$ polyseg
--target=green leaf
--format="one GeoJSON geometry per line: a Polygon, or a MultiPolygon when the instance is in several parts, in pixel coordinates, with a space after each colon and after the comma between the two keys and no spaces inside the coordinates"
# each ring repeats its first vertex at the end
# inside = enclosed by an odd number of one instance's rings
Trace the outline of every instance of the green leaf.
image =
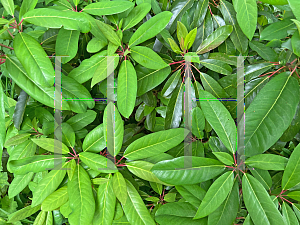
{"type": "Polygon", "coordinates": [[[269,63],[259,63],[257,64],[249,65],[245,67],[245,81],[248,82],[252,79],[257,78],[257,77],[273,67],[273,64],[269,63]]]}
{"type": "Polygon", "coordinates": [[[20,144],[26,141],[30,136],[30,134],[26,133],[22,133],[24,134],[15,135],[17,136],[12,137],[5,142],[4,146],[7,147],[20,144]]]}
{"type": "Polygon", "coordinates": [[[220,161],[226,165],[228,165],[229,166],[234,164],[234,161],[232,156],[226,152],[213,152],[213,153],[218,159],[220,161]]]}
{"type": "Polygon", "coordinates": [[[181,46],[181,44],[182,40],[186,40],[185,39],[188,34],[188,31],[184,24],[179,21],[177,23],[177,38],[181,46]]]}
{"type": "Polygon", "coordinates": [[[205,91],[201,91],[199,94],[199,99],[206,100],[208,101],[200,101],[200,104],[206,119],[215,131],[221,140],[228,150],[229,150],[233,153],[235,153],[236,149],[236,127],[234,122],[230,114],[223,104],[212,95],[209,93],[205,91]]]}
{"type": "Polygon", "coordinates": [[[278,155],[270,154],[258,154],[260,155],[256,155],[249,158],[245,161],[245,164],[249,165],[249,166],[264,170],[284,170],[288,161],[288,159],[284,157],[278,155]]]}
{"type": "Polygon", "coordinates": [[[199,27],[204,20],[206,13],[208,9],[208,7],[209,1],[207,0],[199,0],[195,10],[193,20],[193,24],[192,22],[193,27],[199,27]]]}
{"type": "Polygon", "coordinates": [[[130,12],[126,18],[124,18],[123,28],[123,32],[124,31],[135,26],[137,24],[144,18],[151,9],[151,5],[148,3],[145,2],[138,5],[139,6],[134,7],[134,9],[130,11],[130,12]]]}
{"type": "Polygon", "coordinates": [[[224,202],[223,202],[219,208],[218,208],[212,213],[208,215],[208,225],[230,225],[234,222],[238,212],[239,208],[239,185],[237,180],[235,180],[234,184],[228,195],[228,196],[224,202]]]}
{"type": "Polygon", "coordinates": [[[202,111],[199,107],[195,107],[192,111],[192,132],[197,138],[202,139],[204,134],[203,131],[205,127],[205,120],[204,115],[202,111]]]}
{"type": "Polygon", "coordinates": [[[29,35],[22,32],[17,34],[14,40],[14,50],[17,57],[20,61],[27,73],[29,77],[30,77],[39,85],[43,87],[49,87],[53,86],[54,82],[54,70],[51,62],[49,58],[46,53],[38,42],[33,38],[29,35]]]}
{"type": "Polygon", "coordinates": [[[173,51],[178,54],[182,53],[181,49],[180,49],[174,40],[170,38],[168,38],[169,43],[173,51]]]}
{"type": "Polygon", "coordinates": [[[111,101],[107,106],[104,111],[103,120],[103,124],[104,128],[103,133],[104,131],[104,137],[105,141],[108,151],[112,156],[116,156],[120,151],[122,146],[123,141],[124,131],[123,121],[117,109],[111,101]]]}
{"type": "Polygon", "coordinates": [[[277,5],[284,5],[288,4],[288,1],[286,0],[264,0],[260,1],[268,4],[277,5]]]}
{"type": "Polygon", "coordinates": [[[113,44],[117,46],[122,46],[121,41],[119,37],[113,29],[112,27],[100,21],[97,21],[97,24],[96,24],[105,37],[113,44]]]}
{"type": "Polygon", "coordinates": [[[144,161],[131,161],[133,162],[126,163],[128,170],[135,175],[140,178],[147,181],[152,182],[160,183],[166,185],[168,185],[165,183],[160,181],[151,171],[151,170],[154,165],[152,163],[144,161]]]}
{"type": "Polygon", "coordinates": [[[272,48],[268,47],[264,44],[261,43],[257,41],[248,42],[251,49],[255,51],[264,59],[268,61],[274,62],[278,61],[278,57],[276,53],[272,48]]]}
{"type": "Polygon", "coordinates": [[[210,51],[215,48],[219,46],[221,44],[226,40],[233,30],[233,27],[230,25],[226,25],[218,28],[205,39],[198,48],[197,50],[197,54],[203,54],[210,51]]]}
{"type": "Polygon", "coordinates": [[[45,225],[53,225],[53,218],[52,211],[48,211],[47,213],[47,217],[45,223],[45,225]]]}
{"type": "Polygon", "coordinates": [[[282,207],[283,220],[284,220],[286,225],[299,225],[299,222],[295,214],[288,204],[285,202],[283,202],[282,207]]]}
{"type": "Polygon", "coordinates": [[[299,32],[295,32],[292,37],[291,41],[294,54],[298,56],[299,58],[300,56],[300,46],[299,44],[300,40],[300,36],[299,32]]]}
{"type": "Polygon", "coordinates": [[[288,30],[289,30],[296,26],[295,25],[290,19],[286,19],[272,24],[263,30],[260,34],[260,40],[268,40],[270,41],[274,39],[281,39],[285,38],[288,34],[288,30]]]}
{"type": "Polygon", "coordinates": [[[155,223],[150,215],[148,210],[145,205],[139,194],[131,183],[127,180],[126,179],[127,190],[128,198],[127,196],[126,204],[122,205],[126,217],[130,224],[149,225],[155,225],[155,223]]]}
{"type": "Polygon", "coordinates": [[[104,137],[103,123],[102,123],[87,134],[83,142],[82,147],[83,151],[87,151],[91,152],[98,153],[103,149],[107,146],[106,145],[104,137]]]}
{"type": "Polygon", "coordinates": [[[70,118],[67,122],[73,129],[75,131],[81,130],[82,128],[86,127],[86,126],[94,121],[96,117],[96,112],[92,110],[87,110],[87,112],[85,113],[81,113],[74,116],[70,118]]]}
{"type": "Polygon", "coordinates": [[[228,94],[226,92],[222,87],[214,78],[209,75],[204,73],[200,73],[200,78],[202,82],[203,86],[206,91],[210,93],[214,96],[218,98],[229,98],[228,94]]]}
{"type": "Polygon", "coordinates": [[[277,208],[264,188],[262,184],[250,175],[244,174],[242,182],[243,198],[247,209],[254,223],[258,225],[267,225],[284,224],[283,219],[277,208]]]}
{"type": "Polygon", "coordinates": [[[100,16],[105,15],[111,15],[120,13],[125,11],[135,5],[129,1],[112,1],[106,2],[108,1],[102,1],[104,2],[100,2],[89,4],[83,9],[83,11],[92,15],[96,15],[100,16]]]}
{"type": "Polygon", "coordinates": [[[262,153],[268,149],[280,138],[291,122],[295,114],[300,97],[299,86],[295,78],[289,75],[289,71],[278,75],[262,88],[248,108],[245,113],[245,126],[249,128],[245,132],[245,152],[246,156],[251,156],[262,153]]]}
{"type": "Polygon", "coordinates": [[[87,51],[90,53],[95,53],[99,51],[109,44],[107,43],[107,39],[106,38],[102,39],[100,39],[96,37],[95,37],[90,41],[89,42],[87,46],[87,51]]]}
{"type": "Polygon", "coordinates": [[[119,70],[118,77],[118,85],[117,89],[118,103],[117,101],[118,108],[120,112],[124,117],[129,118],[129,117],[132,113],[135,106],[136,97],[137,91],[137,77],[136,72],[132,64],[129,60],[124,60],[121,65],[119,70]]]}
{"type": "Polygon", "coordinates": [[[28,12],[29,11],[33,10],[38,2],[38,0],[24,0],[22,3],[20,10],[19,16],[19,20],[21,20],[24,14],[28,12]]]}
{"type": "Polygon", "coordinates": [[[39,210],[40,210],[41,206],[40,205],[33,207],[32,208],[30,204],[29,206],[28,206],[17,211],[9,215],[8,218],[9,220],[6,222],[10,223],[14,223],[18,221],[22,220],[30,216],[35,213],[39,210]]]}
{"type": "Polygon", "coordinates": [[[183,128],[176,128],[178,129],[173,129],[162,131],[157,132],[150,134],[147,135],[136,140],[127,147],[124,153],[124,157],[128,159],[133,160],[141,159],[153,156],[167,151],[172,148],[176,146],[183,141],[185,137],[184,130],[183,128]]]}
{"type": "Polygon", "coordinates": [[[297,26],[299,34],[300,34],[300,21],[293,19],[291,19],[295,24],[297,26]]]}
{"type": "Polygon", "coordinates": [[[140,96],[151,90],[156,87],[164,81],[168,76],[171,72],[171,67],[169,66],[161,69],[153,70],[144,67],[138,66],[134,68],[136,69],[137,75],[137,96],[140,96]]]}
{"type": "Polygon", "coordinates": [[[234,2],[233,0],[234,6],[234,7],[237,13],[236,17],[239,25],[243,32],[248,38],[251,41],[253,37],[256,29],[257,21],[257,5],[255,0],[249,0],[239,1],[235,0],[234,2]]]}
{"type": "Polygon", "coordinates": [[[288,197],[293,199],[297,201],[300,201],[300,191],[291,191],[293,192],[289,192],[287,195],[288,197]]]}
{"type": "Polygon", "coordinates": [[[197,33],[197,28],[196,28],[192,30],[187,34],[186,38],[185,36],[184,44],[184,48],[188,50],[189,49],[191,48],[195,40],[197,33]]]}
{"type": "Polygon", "coordinates": [[[142,46],[136,46],[131,48],[131,55],[133,59],[143,66],[147,68],[157,70],[155,69],[160,69],[164,68],[168,66],[164,61],[159,55],[149,48],[142,46]]]}
{"type": "Polygon", "coordinates": [[[282,179],[282,190],[286,190],[291,188],[295,186],[300,183],[300,175],[299,177],[300,171],[300,145],[298,144],[296,148],[293,151],[289,159],[283,174],[282,179]]]}
{"type": "Polygon", "coordinates": [[[122,203],[122,205],[126,204],[127,196],[127,189],[125,180],[123,176],[120,172],[116,172],[112,178],[113,191],[118,200],[122,203]]]}
{"type": "MultiPolygon", "coordinates": [[[[176,189],[183,198],[188,202],[197,208],[198,208],[206,193],[207,192],[198,185],[199,184],[195,184],[193,185],[175,185],[176,189]]],[[[195,213],[196,215],[196,210],[195,213]]]]}
{"type": "Polygon", "coordinates": [[[67,186],[65,186],[57,190],[51,194],[42,202],[41,209],[44,211],[50,211],[54,210],[58,208],[67,202],[69,197],[68,196],[67,186]]]}
{"type": "Polygon", "coordinates": [[[166,183],[175,185],[194,184],[206,181],[211,179],[215,177],[223,172],[225,168],[223,164],[216,160],[212,159],[199,157],[189,156],[183,156],[171,160],[167,160],[159,162],[153,166],[152,171],[157,178],[166,183]]]}
{"type": "Polygon", "coordinates": [[[66,174],[66,170],[64,170],[66,163],[60,167],[57,167],[57,168],[53,170],[44,177],[43,178],[38,184],[33,193],[32,206],[35,206],[41,204],[45,199],[47,197],[55,191],[61,183],[64,178],[66,174]]]}
{"type": "Polygon", "coordinates": [[[114,217],[116,201],[116,197],[113,191],[113,182],[111,178],[111,175],[109,175],[110,178],[107,182],[100,185],[99,186],[97,195],[98,203],[97,209],[95,217],[96,219],[93,220],[93,224],[102,225],[111,225],[114,217]]]}
{"type": "Polygon", "coordinates": [[[68,182],[67,187],[68,185],[68,190],[69,202],[72,213],[68,217],[70,224],[78,225],[82,225],[91,224],[94,215],[95,209],[95,202],[93,194],[92,185],[88,173],[78,164],[76,167],[74,175],[71,181],[68,182]]]}
{"type": "Polygon", "coordinates": [[[37,155],[35,156],[27,157],[22,159],[9,161],[9,164],[11,171],[16,174],[25,174],[29,172],[35,172],[35,173],[44,171],[48,169],[54,168],[54,166],[65,161],[65,158],[57,158],[56,157],[57,161],[53,155],[37,155]]]}
{"type": "Polygon", "coordinates": [[[287,0],[291,9],[292,9],[292,11],[295,16],[297,20],[300,20],[300,15],[299,10],[298,10],[300,6],[299,1],[295,0],[287,0]]]}
{"type": "Polygon", "coordinates": [[[13,118],[14,125],[19,131],[20,129],[20,127],[23,121],[23,118],[26,106],[28,100],[28,96],[26,92],[22,90],[21,91],[14,111],[13,118]]]}
{"type": "MultiPolygon", "coordinates": [[[[38,85],[34,79],[28,76],[23,67],[16,57],[14,56],[6,56],[6,62],[5,64],[10,76],[19,87],[23,89],[26,93],[36,100],[50,107],[54,108],[54,104],[55,100],[54,95],[54,91],[53,87],[48,87],[48,88],[38,85]]],[[[65,110],[69,110],[69,106],[67,102],[63,100],[62,105],[62,109],[65,110]]]]}
{"type": "Polygon", "coordinates": [[[196,209],[194,206],[187,202],[174,202],[172,203],[164,204],[157,210],[155,215],[155,219],[158,223],[163,225],[168,224],[180,224],[199,225],[206,224],[204,219],[193,219],[196,213],[196,209]]]}
{"type": "Polygon", "coordinates": [[[87,152],[81,152],[80,154],[79,152],[80,159],[88,166],[92,169],[96,171],[100,171],[103,173],[113,173],[117,172],[117,169],[113,162],[105,157],[104,156],[93,153],[87,152]]]}
{"type": "Polygon", "coordinates": [[[213,59],[204,59],[200,61],[201,64],[211,70],[221,74],[227,75],[231,75],[232,71],[232,69],[228,64],[223,62],[219,60],[213,59]]]}
{"type": "Polygon", "coordinates": [[[63,154],[68,154],[69,152],[69,150],[67,146],[61,142],[55,139],[47,138],[41,138],[37,139],[31,139],[32,141],[40,147],[47,150],[51,152],[63,154]]]}
{"type": "Polygon", "coordinates": [[[61,128],[62,126],[62,142],[69,147],[74,147],[75,143],[75,133],[72,127],[67,123],[62,123],[61,128]]]}
{"type": "MultiPolygon", "coordinates": [[[[3,150],[6,134],[5,116],[5,105],[4,100],[6,96],[5,96],[2,85],[0,85],[0,158],[2,159],[2,156],[3,150]]],[[[2,168],[2,160],[1,160],[0,164],[0,168],[2,168]]]]}
{"type": "Polygon", "coordinates": [[[14,1],[12,0],[1,0],[1,2],[4,8],[7,12],[9,14],[14,17],[14,9],[15,9],[14,5],[14,1]]]}
{"type": "Polygon", "coordinates": [[[22,175],[15,175],[13,180],[12,181],[9,186],[8,193],[8,195],[10,199],[19,194],[29,183],[33,177],[34,173],[33,172],[29,172],[29,173],[22,175]]]}
{"type": "Polygon", "coordinates": [[[53,9],[47,8],[40,8],[29,11],[23,17],[24,21],[31,23],[35,25],[44,27],[53,28],[61,28],[62,26],[67,30],[78,30],[82,32],[82,33],[86,33],[90,31],[91,30],[91,26],[86,16],[77,12],[69,11],[61,11],[53,9]]]}
{"type": "Polygon", "coordinates": [[[168,11],[164,11],[156,15],[140,26],[134,33],[131,37],[129,41],[129,48],[130,48],[146,41],[155,36],[163,30],[166,26],[170,20],[172,13],[168,11]]]}
{"type": "Polygon", "coordinates": [[[61,28],[59,32],[57,37],[56,42],[55,48],[56,56],[69,56],[67,57],[62,57],[61,60],[62,64],[64,64],[68,62],[76,56],[78,49],[78,44],[80,32],[76,30],[67,30],[63,28],[61,28]]]}
{"type": "Polygon", "coordinates": [[[216,210],[222,203],[226,198],[231,190],[233,185],[234,177],[233,171],[229,171],[221,176],[217,179],[214,182],[209,188],[205,196],[200,205],[194,218],[195,219],[203,218],[204,217],[210,214],[216,210]]]}

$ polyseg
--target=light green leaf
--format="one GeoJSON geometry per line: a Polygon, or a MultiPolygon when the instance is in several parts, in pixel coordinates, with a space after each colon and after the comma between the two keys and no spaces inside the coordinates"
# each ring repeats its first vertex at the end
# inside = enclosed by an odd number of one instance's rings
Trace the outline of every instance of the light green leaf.
{"type": "Polygon", "coordinates": [[[14,1],[12,0],[1,0],[1,2],[4,8],[7,12],[9,14],[14,17],[14,9],[15,9],[14,5],[14,1]]]}
{"type": "Polygon", "coordinates": [[[265,170],[284,170],[288,161],[288,159],[284,157],[278,155],[270,154],[261,154],[250,157],[244,163],[252,167],[265,170]]]}
{"type": "Polygon", "coordinates": [[[57,190],[51,194],[47,197],[46,198],[42,203],[41,208],[44,211],[50,211],[54,210],[58,208],[68,201],[68,195],[67,186],[65,186],[57,190]]]}
{"type": "Polygon", "coordinates": [[[266,45],[261,43],[257,41],[248,42],[251,49],[255,51],[264,59],[268,61],[274,62],[278,61],[278,57],[276,52],[271,48],[266,46],[266,45]]]}
{"type": "Polygon", "coordinates": [[[229,150],[233,153],[235,153],[236,149],[236,127],[234,122],[230,114],[226,108],[219,100],[209,93],[205,91],[201,91],[199,94],[199,99],[206,100],[208,101],[200,101],[200,104],[206,119],[215,131],[221,140],[228,150],[229,150]]]}
{"type": "Polygon", "coordinates": [[[26,133],[22,133],[24,134],[19,134],[10,138],[5,142],[4,146],[7,147],[20,144],[26,141],[30,136],[30,134],[26,133]]]}
{"type": "Polygon", "coordinates": [[[92,110],[87,110],[87,112],[85,113],[81,113],[74,116],[70,118],[67,122],[73,129],[75,131],[81,130],[82,128],[86,127],[86,126],[94,121],[96,117],[96,112],[92,110]]]}
{"type": "Polygon", "coordinates": [[[153,156],[167,151],[172,148],[176,146],[183,141],[185,137],[184,130],[183,128],[176,128],[178,129],[173,129],[162,131],[157,132],[150,134],[147,135],[136,140],[128,146],[124,153],[124,157],[128,159],[133,160],[141,159],[153,156]]]}
{"type": "Polygon", "coordinates": [[[140,26],[134,33],[131,37],[129,41],[129,46],[130,48],[144,42],[149,39],[155,36],[163,30],[166,26],[170,20],[172,13],[168,11],[164,11],[156,15],[140,26]]]}
{"type": "Polygon", "coordinates": [[[192,30],[187,34],[186,38],[185,36],[184,44],[184,48],[187,50],[191,48],[195,40],[197,33],[197,28],[196,28],[192,30]]]}
{"type": "Polygon", "coordinates": [[[44,27],[53,28],[59,28],[64,27],[64,29],[71,30],[78,30],[82,32],[82,33],[86,33],[90,31],[91,30],[91,26],[86,16],[77,12],[69,11],[63,11],[47,8],[40,8],[29,11],[23,17],[24,21],[31,23],[35,25],[44,27]]]}
{"type": "Polygon", "coordinates": [[[46,212],[44,211],[40,211],[40,212],[35,219],[33,225],[37,225],[44,224],[46,217],[46,212]]]}
{"type": "Polygon", "coordinates": [[[128,198],[127,196],[126,204],[122,205],[126,217],[130,224],[143,225],[155,225],[155,223],[149,213],[143,201],[133,185],[127,180],[126,179],[127,190],[128,198]]]}
{"type": "Polygon", "coordinates": [[[15,175],[13,180],[12,181],[9,186],[8,193],[9,198],[12,198],[20,193],[29,183],[33,177],[34,173],[33,172],[29,172],[29,173],[22,175],[15,175]]]}
{"type": "Polygon", "coordinates": [[[22,220],[30,216],[35,213],[39,210],[40,210],[41,206],[40,205],[33,207],[32,208],[30,204],[29,206],[28,206],[9,215],[8,218],[9,220],[6,222],[10,223],[14,223],[18,221],[22,220]]]}
{"type": "Polygon", "coordinates": [[[288,30],[289,30],[296,26],[295,25],[290,19],[286,19],[275,23],[273,23],[262,31],[260,34],[260,40],[268,40],[270,41],[274,39],[281,39],[285,38],[288,34],[288,30]]]}
{"type": "Polygon", "coordinates": [[[229,166],[234,164],[234,161],[232,156],[226,152],[213,152],[213,153],[218,159],[219,160],[226,165],[228,165],[229,166]]]}
{"type": "Polygon", "coordinates": [[[127,196],[127,189],[125,180],[123,176],[120,172],[116,172],[112,178],[112,182],[113,188],[114,193],[117,198],[123,205],[126,204],[127,196]]]}
{"type": "Polygon", "coordinates": [[[55,139],[47,138],[41,138],[37,139],[31,139],[33,142],[42,148],[43,148],[51,152],[63,154],[68,154],[69,152],[69,150],[67,146],[61,142],[55,139]]]}
{"type": "Polygon", "coordinates": [[[233,171],[229,171],[221,176],[217,179],[214,182],[209,188],[204,198],[201,203],[195,216],[194,219],[198,219],[207,216],[213,212],[221,205],[228,195],[231,190],[233,185],[234,177],[233,171]]]}
{"type": "Polygon", "coordinates": [[[90,53],[94,53],[99,51],[109,44],[107,43],[107,39],[105,38],[106,39],[102,39],[95,37],[90,41],[89,42],[87,46],[87,51],[90,53]]]}
{"type": "Polygon", "coordinates": [[[198,48],[197,50],[197,54],[203,54],[210,51],[215,48],[219,46],[221,44],[226,40],[233,30],[233,27],[230,25],[226,25],[218,28],[205,39],[198,48]]]}
{"type": "Polygon", "coordinates": [[[205,127],[205,119],[204,115],[202,111],[199,107],[195,107],[192,111],[192,132],[197,138],[202,139],[204,134],[203,131],[205,127]]]}
{"type": "Polygon", "coordinates": [[[101,2],[93,3],[87,5],[83,10],[83,11],[92,15],[96,15],[100,16],[105,15],[111,15],[120,13],[125,11],[135,5],[129,1],[105,1],[101,2]]]}
{"type": "Polygon", "coordinates": [[[117,101],[118,108],[120,112],[124,117],[129,118],[129,117],[132,113],[135,106],[136,97],[137,91],[137,77],[136,72],[132,64],[129,60],[124,60],[121,65],[119,70],[118,77],[118,85],[117,89],[118,103],[117,101]]]}
{"type": "Polygon", "coordinates": [[[282,217],[277,208],[271,199],[269,195],[260,182],[250,175],[244,173],[242,182],[243,198],[247,209],[254,223],[258,225],[276,225],[285,224],[282,217]]]}
{"type": "Polygon", "coordinates": [[[200,61],[201,64],[211,70],[221,74],[227,75],[231,75],[232,71],[232,69],[228,64],[223,62],[219,60],[213,59],[204,59],[200,61]]]}
{"type": "Polygon", "coordinates": [[[100,171],[103,173],[113,173],[117,172],[117,169],[113,162],[105,157],[104,156],[93,153],[87,152],[81,152],[80,154],[79,152],[80,159],[88,166],[92,169],[96,171],[100,171]]]}
{"type": "Polygon", "coordinates": [[[283,220],[284,220],[286,225],[299,225],[299,222],[295,214],[288,204],[285,202],[283,202],[282,207],[283,220]]]}
{"type": "Polygon", "coordinates": [[[245,113],[245,126],[249,128],[245,132],[245,152],[246,156],[251,156],[262,153],[268,149],[280,138],[291,122],[295,114],[300,97],[299,86],[295,78],[289,75],[289,72],[279,74],[268,83],[261,90],[247,109],[245,113]]]}
{"type": "Polygon", "coordinates": [[[151,9],[151,5],[148,3],[145,2],[138,5],[139,6],[134,7],[134,9],[130,11],[130,12],[126,18],[124,18],[123,28],[123,32],[124,31],[134,26],[140,22],[147,14],[151,9]]]}
{"type": "Polygon", "coordinates": [[[21,20],[24,14],[28,12],[29,11],[33,10],[38,2],[38,0],[26,0],[22,1],[22,3],[19,15],[19,20],[21,20]]]}
{"type": "Polygon", "coordinates": [[[262,0],[261,2],[274,5],[284,5],[288,4],[288,1],[286,0],[262,0]]]}
{"type": "Polygon", "coordinates": [[[226,167],[223,164],[216,160],[207,158],[190,156],[183,156],[171,160],[167,160],[159,162],[153,166],[152,171],[157,178],[166,183],[175,185],[194,184],[206,181],[211,179],[222,173],[226,167]]]}
{"type": "Polygon", "coordinates": [[[47,213],[47,217],[45,223],[45,225],[53,225],[53,218],[52,211],[48,211],[47,213]]]}
{"type": "Polygon", "coordinates": [[[71,181],[68,182],[68,190],[69,202],[72,213],[68,217],[70,224],[78,225],[82,225],[91,224],[94,215],[95,209],[95,200],[93,194],[92,185],[88,173],[78,164],[76,167],[75,173],[71,181]]]}
{"type": "Polygon", "coordinates": [[[27,73],[29,77],[33,79],[37,85],[44,87],[49,87],[53,86],[54,82],[54,70],[51,62],[49,58],[46,53],[38,42],[33,38],[29,35],[22,32],[17,34],[14,40],[14,50],[17,57],[20,61],[27,73]]]}
{"type": "Polygon", "coordinates": [[[103,123],[102,123],[87,134],[83,142],[82,147],[83,151],[87,151],[91,152],[98,153],[103,149],[107,146],[106,145],[104,137],[103,123]]]}
{"type": "Polygon", "coordinates": [[[112,27],[100,21],[97,21],[97,25],[100,30],[107,39],[113,44],[117,46],[121,46],[121,41],[119,37],[113,29],[112,27]]]}

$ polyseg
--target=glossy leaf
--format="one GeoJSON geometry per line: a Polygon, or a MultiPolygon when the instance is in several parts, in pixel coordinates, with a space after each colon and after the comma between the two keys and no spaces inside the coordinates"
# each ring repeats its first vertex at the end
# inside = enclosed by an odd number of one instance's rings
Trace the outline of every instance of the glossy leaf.
{"type": "Polygon", "coordinates": [[[127,195],[127,189],[125,180],[123,176],[120,172],[116,172],[112,178],[113,191],[118,200],[124,205],[125,203],[126,205],[127,195]]]}
{"type": "Polygon", "coordinates": [[[127,1],[118,2],[118,1],[113,2],[115,1],[109,2],[105,1],[103,2],[99,2],[90,4],[86,6],[83,10],[83,11],[92,15],[99,15],[97,16],[108,15],[117,14],[122,12],[125,11],[133,6],[133,5],[131,2],[127,1]]]}
{"type": "Polygon", "coordinates": [[[79,152],[80,159],[88,166],[92,169],[98,171],[100,171],[106,173],[112,173],[117,172],[117,170],[114,164],[108,159],[101,155],[95,154],[96,153],[85,152],[81,152],[80,154],[79,152]]]}
{"type": "Polygon", "coordinates": [[[67,186],[65,186],[57,190],[51,194],[42,202],[41,209],[44,211],[50,211],[54,210],[58,208],[68,201],[68,195],[67,186]]]}
{"type": "Polygon", "coordinates": [[[68,147],[59,141],[55,139],[47,138],[40,138],[38,139],[31,139],[33,142],[42,148],[43,148],[51,152],[63,154],[68,154],[69,150],[68,147]]]}
{"type": "Polygon", "coordinates": [[[272,24],[263,30],[260,35],[260,40],[266,40],[281,39],[287,36],[287,31],[294,27],[295,25],[291,20],[287,19],[272,24]]]}
{"type": "Polygon", "coordinates": [[[123,31],[128,29],[134,26],[140,22],[147,14],[151,9],[151,5],[149,3],[145,2],[141,4],[140,4],[133,9],[124,20],[123,29],[123,31]]]}
{"type": "Polygon", "coordinates": [[[74,116],[68,120],[67,121],[67,122],[73,129],[75,131],[81,130],[83,128],[94,121],[96,117],[96,112],[91,110],[88,110],[86,113],[78,114],[74,116]]]}
{"type": "Polygon", "coordinates": [[[278,155],[270,154],[261,154],[250,157],[245,162],[245,164],[246,164],[253,167],[265,170],[284,170],[288,161],[288,159],[284,157],[278,155]]]}
{"type": "Polygon", "coordinates": [[[12,16],[14,16],[14,7],[15,9],[14,5],[14,1],[12,0],[1,0],[1,2],[5,10],[12,16]]]}
{"type": "Polygon", "coordinates": [[[104,149],[106,145],[104,137],[103,123],[101,124],[88,133],[83,142],[82,149],[83,147],[83,151],[98,153],[103,149],[104,149]]]}

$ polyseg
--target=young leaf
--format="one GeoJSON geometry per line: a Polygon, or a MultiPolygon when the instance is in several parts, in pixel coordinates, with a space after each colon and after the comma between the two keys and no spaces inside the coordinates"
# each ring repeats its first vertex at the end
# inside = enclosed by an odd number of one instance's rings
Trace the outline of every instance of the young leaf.
{"type": "Polygon", "coordinates": [[[192,30],[187,34],[186,38],[185,36],[184,44],[184,48],[187,50],[191,48],[195,40],[197,33],[197,28],[196,28],[192,30]]]}
{"type": "Polygon", "coordinates": [[[210,187],[207,192],[199,207],[197,212],[194,218],[195,219],[203,218],[204,217],[215,211],[222,203],[226,198],[232,188],[234,179],[234,175],[232,171],[230,173],[230,171],[217,178],[214,182],[210,187]]]}
{"type": "Polygon", "coordinates": [[[136,72],[132,64],[129,60],[124,60],[120,67],[118,77],[118,86],[117,90],[118,102],[117,101],[118,108],[120,112],[124,117],[129,118],[129,117],[132,113],[135,105],[137,90],[137,77],[136,72]]]}

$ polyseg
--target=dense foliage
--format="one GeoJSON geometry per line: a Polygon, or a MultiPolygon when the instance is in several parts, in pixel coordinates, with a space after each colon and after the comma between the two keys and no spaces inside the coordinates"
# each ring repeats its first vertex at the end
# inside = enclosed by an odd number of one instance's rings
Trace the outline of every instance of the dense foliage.
{"type": "Polygon", "coordinates": [[[0,166],[0,224],[71,225],[114,225],[121,224],[144,225],[230,225],[234,224],[277,225],[298,225],[300,220],[300,96],[298,71],[300,64],[300,0],[137,0],[101,1],[83,0],[1,0],[0,61],[1,66],[0,105],[0,155],[2,159],[0,166]],[[241,65],[239,56],[244,56],[244,78],[240,80],[241,65]],[[238,92],[240,84],[244,93],[238,92]]]}

